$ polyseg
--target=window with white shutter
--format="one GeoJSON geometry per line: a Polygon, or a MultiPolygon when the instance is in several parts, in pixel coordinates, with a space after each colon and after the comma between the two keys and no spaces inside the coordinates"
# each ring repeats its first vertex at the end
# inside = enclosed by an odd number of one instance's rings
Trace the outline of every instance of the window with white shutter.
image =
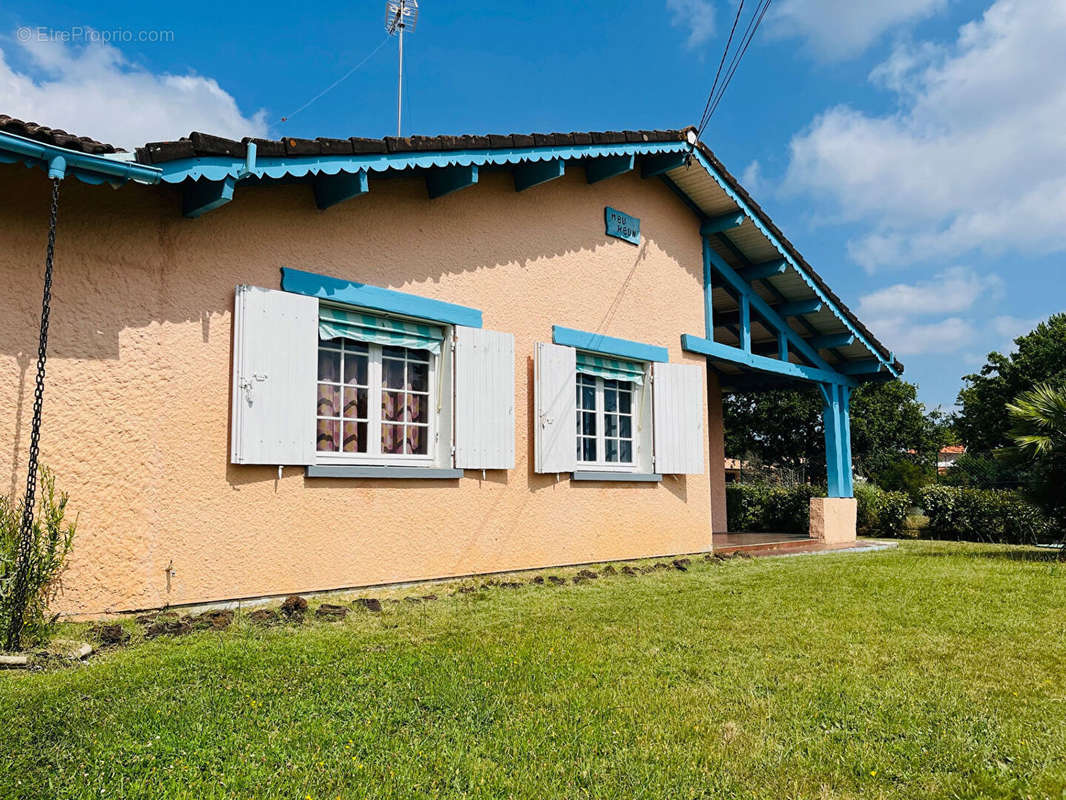
{"type": "Polygon", "coordinates": [[[534,428],[535,450],[535,471],[539,473],[553,473],[572,472],[576,466],[575,431],[576,407],[576,351],[570,347],[537,342],[535,356],[534,400],[535,412],[534,428]]]}
{"type": "Polygon", "coordinates": [[[653,364],[654,446],[654,463],[656,472],[664,474],[699,474],[704,472],[704,450],[705,442],[703,421],[704,373],[700,367],[693,365],[658,363],[653,364]]]}
{"type": "Polygon", "coordinates": [[[512,469],[515,463],[515,433],[514,338],[511,334],[461,326],[455,326],[455,467],[467,469],[512,469]]]}

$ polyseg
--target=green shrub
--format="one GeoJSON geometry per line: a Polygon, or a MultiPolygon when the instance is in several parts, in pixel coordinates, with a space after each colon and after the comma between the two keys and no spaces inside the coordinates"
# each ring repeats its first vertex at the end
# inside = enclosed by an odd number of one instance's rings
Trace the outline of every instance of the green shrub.
{"type": "Polygon", "coordinates": [[[755,483],[733,483],[726,486],[728,527],[730,531],[743,532],[775,532],[784,533],[805,532],[809,530],[810,502],[811,497],[825,496],[825,489],[805,484],[783,486],[755,483]]]}
{"type": "Polygon", "coordinates": [[[904,529],[910,500],[907,492],[897,491],[886,491],[872,484],[856,484],[855,493],[857,504],[857,529],[860,536],[903,537],[907,535],[904,529]]]}
{"type": "Polygon", "coordinates": [[[878,487],[887,491],[896,492],[904,492],[911,498],[912,502],[916,502],[922,488],[932,482],[933,478],[932,472],[907,459],[899,459],[890,463],[884,468],[876,473],[873,478],[878,487]]]}
{"type": "MultiPolygon", "coordinates": [[[[60,587],[60,579],[72,546],[77,521],[64,525],[68,494],[62,493],[56,494],[54,475],[46,468],[42,468],[37,491],[39,499],[32,529],[27,578],[26,605],[23,613],[22,644],[39,641],[46,637],[54,620],[47,619],[47,607],[60,587]]],[[[19,530],[23,513],[24,499],[14,504],[10,497],[0,495],[0,636],[6,636],[17,610],[15,606],[14,585],[18,558],[19,530]]]]}
{"type": "Polygon", "coordinates": [[[928,534],[934,538],[1012,544],[1034,544],[1048,536],[1051,532],[1049,523],[1042,510],[1026,501],[1018,492],[1006,490],[988,490],[943,486],[925,487],[921,494],[921,503],[929,519],[928,534]]]}

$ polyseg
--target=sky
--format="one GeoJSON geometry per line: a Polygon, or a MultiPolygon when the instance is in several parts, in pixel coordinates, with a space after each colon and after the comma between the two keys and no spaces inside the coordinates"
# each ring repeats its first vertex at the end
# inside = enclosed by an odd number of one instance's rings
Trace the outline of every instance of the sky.
{"type": "MultiPolygon", "coordinates": [[[[977,371],[990,350],[1010,351],[1013,339],[1052,313],[1066,311],[1066,3],[1061,0],[775,0],[703,138],[838,294],[901,360],[927,406],[952,406],[964,374],[977,371]]],[[[0,112],[129,147],[199,131],[228,136],[382,136],[395,134],[397,47],[384,33],[384,1],[342,4],[220,3],[210,8],[167,4],[36,0],[5,3],[0,12],[0,112]],[[345,80],[307,104],[357,66],[345,80]]],[[[405,40],[404,135],[677,128],[698,121],[736,10],[735,0],[654,0],[602,3],[423,0],[417,27],[405,40]]]]}

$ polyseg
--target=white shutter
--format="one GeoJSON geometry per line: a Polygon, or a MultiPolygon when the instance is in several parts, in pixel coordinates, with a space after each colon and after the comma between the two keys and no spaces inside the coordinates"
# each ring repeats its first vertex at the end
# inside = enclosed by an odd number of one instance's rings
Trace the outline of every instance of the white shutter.
{"type": "Polygon", "coordinates": [[[315,458],[315,411],[318,328],[318,300],[312,297],[249,286],[238,286],[236,290],[234,321],[234,361],[231,436],[231,461],[236,464],[304,465],[313,463],[315,458]]]}
{"type": "Polygon", "coordinates": [[[535,447],[535,471],[539,473],[551,473],[572,472],[576,467],[576,352],[573,348],[537,342],[535,364],[535,416],[534,425],[535,447]]]}
{"type": "Polygon", "coordinates": [[[653,366],[653,414],[654,460],[656,472],[664,474],[699,474],[704,472],[704,436],[703,413],[704,372],[700,366],[656,362],[653,366]]]}
{"type": "Polygon", "coordinates": [[[475,328],[455,326],[455,467],[467,469],[511,469],[515,466],[514,375],[514,338],[511,334],[475,328]]]}

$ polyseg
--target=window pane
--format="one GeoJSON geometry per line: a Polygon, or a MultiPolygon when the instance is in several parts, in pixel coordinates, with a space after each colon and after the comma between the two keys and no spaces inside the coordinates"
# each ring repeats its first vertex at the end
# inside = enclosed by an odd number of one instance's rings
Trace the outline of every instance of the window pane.
{"type": "Polygon", "coordinates": [[[381,449],[383,454],[402,454],[404,446],[404,425],[399,425],[383,424],[381,427],[381,449]]]}
{"type": "Polygon", "coordinates": [[[367,436],[367,422],[343,422],[343,429],[344,433],[343,446],[343,452],[354,452],[365,453],[369,444],[367,436]]]}
{"type": "Polygon", "coordinates": [[[344,391],[345,402],[344,407],[343,416],[347,418],[354,418],[367,419],[367,389],[363,388],[352,389],[347,387],[344,391]]]}
{"type": "Polygon", "coordinates": [[[428,362],[430,357],[430,351],[423,349],[407,349],[403,351],[409,361],[428,362]]]}
{"type": "Polygon", "coordinates": [[[605,414],[605,436],[612,437],[618,437],[618,416],[615,414],[605,414]]]}
{"type": "Polygon", "coordinates": [[[620,444],[620,460],[627,463],[633,461],[632,448],[632,441],[622,441],[620,444]]]}
{"type": "Polygon", "coordinates": [[[407,352],[406,348],[393,346],[385,346],[382,348],[383,356],[387,358],[393,358],[404,359],[407,352]]]}
{"type": "Polygon", "coordinates": [[[382,374],[383,386],[387,388],[402,389],[404,386],[404,381],[405,365],[403,361],[387,359],[383,359],[382,364],[382,374]]]}
{"type": "Polygon", "coordinates": [[[428,440],[428,428],[424,427],[408,426],[406,430],[407,439],[405,452],[409,454],[422,455],[427,454],[428,440]]]}
{"type": "Polygon", "coordinates": [[[344,371],[345,383],[350,384],[357,384],[365,386],[368,382],[368,356],[363,354],[355,353],[346,353],[344,360],[344,371]]]}
{"type": "Polygon", "coordinates": [[[407,395],[407,421],[411,422],[428,423],[428,397],[420,395],[407,395]]]}
{"type": "Polygon", "coordinates": [[[405,396],[403,392],[396,392],[384,391],[382,394],[382,419],[385,421],[402,421],[404,410],[404,398],[405,396]]]}
{"type": "Polygon", "coordinates": [[[631,391],[619,391],[618,403],[619,411],[626,414],[631,413],[631,391]]]}
{"type": "Polygon", "coordinates": [[[316,438],[318,451],[335,452],[339,450],[339,444],[340,422],[337,420],[325,420],[321,419],[317,421],[317,436],[316,438]]]}
{"type": "Polygon", "coordinates": [[[596,440],[594,439],[584,438],[580,440],[582,444],[582,449],[581,460],[586,461],[596,461],[596,440]]]}
{"type": "Polygon", "coordinates": [[[593,412],[582,412],[583,422],[583,427],[582,434],[589,436],[596,436],[596,414],[593,412]]]}
{"type": "Polygon", "coordinates": [[[341,355],[339,351],[320,349],[318,352],[318,380],[323,381],[340,382],[340,363],[341,355]]]}
{"type": "Polygon", "coordinates": [[[632,438],[632,418],[628,416],[623,416],[619,418],[619,435],[623,438],[632,438]]]}
{"type": "Polygon", "coordinates": [[[618,441],[609,439],[605,441],[606,461],[611,463],[618,462],[618,441]]]}
{"type": "Polygon", "coordinates": [[[595,386],[581,386],[580,404],[583,409],[595,409],[596,404],[595,399],[595,386]]]}
{"type": "Polygon", "coordinates": [[[335,417],[340,416],[340,387],[327,384],[318,384],[318,394],[316,415],[321,416],[335,417]]]}
{"type": "Polygon", "coordinates": [[[412,363],[408,365],[407,388],[413,391],[424,392],[428,392],[428,363],[412,363]]]}
{"type": "Polygon", "coordinates": [[[605,387],[607,383],[614,383],[611,381],[605,381],[604,398],[604,409],[608,412],[613,412],[617,410],[617,393],[614,389],[609,390],[605,387]]]}

